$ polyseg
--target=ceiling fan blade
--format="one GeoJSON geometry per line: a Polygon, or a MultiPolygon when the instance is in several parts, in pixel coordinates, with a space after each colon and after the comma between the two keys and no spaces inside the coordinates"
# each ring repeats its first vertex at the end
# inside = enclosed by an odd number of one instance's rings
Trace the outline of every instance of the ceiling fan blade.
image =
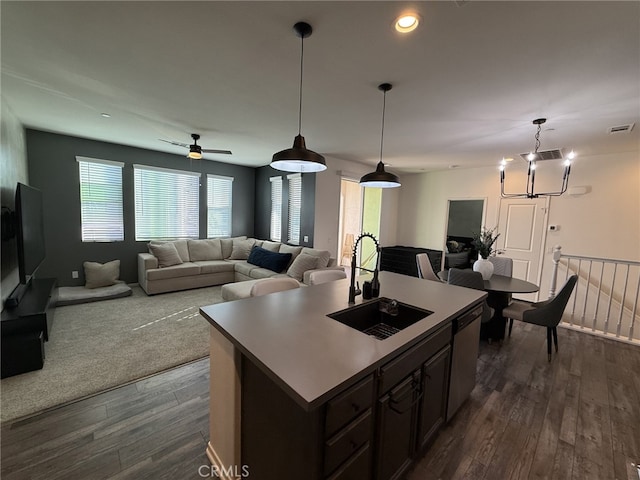
{"type": "Polygon", "coordinates": [[[201,151],[204,153],[209,153],[226,154],[231,155],[232,153],[231,151],[227,150],[208,149],[202,149],[201,151]]]}
{"type": "Polygon", "coordinates": [[[174,141],[165,140],[163,139],[158,139],[161,141],[172,144],[173,145],[180,146],[185,148],[189,148],[189,145],[187,144],[174,141]]]}

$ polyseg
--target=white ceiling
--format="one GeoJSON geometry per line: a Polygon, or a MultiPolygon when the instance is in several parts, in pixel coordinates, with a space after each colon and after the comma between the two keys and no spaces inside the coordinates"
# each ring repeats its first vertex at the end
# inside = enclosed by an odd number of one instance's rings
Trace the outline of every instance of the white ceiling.
{"type": "Polygon", "coordinates": [[[390,81],[395,87],[387,94],[384,159],[397,172],[494,165],[504,156],[516,156],[533,148],[535,129],[531,122],[537,117],[547,117],[541,137],[541,149],[572,148],[583,156],[640,150],[640,1],[600,1],[469,1],[459,2],[343,1],[339,2],[147,1],[1,2],[2,96],[21,122],[27,127],[172,153],[187,153],[184,149],[161,142],[159,138],[190,143],[190,132],[200,133],[203,148],[231,149],[233,156],[205,155],[207,159],[253,166],[267,165],[274,152],[290,147],[297,130],[300,41],[291,28],[298,20],[308,21],[315,30],[305,42],[302,132],[310,149],[327,156],[374,165],[379,158],[382,100],[377,84],[390,81]],[[393,18],[411,6],[423,16],[417,31],[403,36],[392,29],[393,18]],[[608,127],[636,122],[631,134],[608,135],[608,127]]]}

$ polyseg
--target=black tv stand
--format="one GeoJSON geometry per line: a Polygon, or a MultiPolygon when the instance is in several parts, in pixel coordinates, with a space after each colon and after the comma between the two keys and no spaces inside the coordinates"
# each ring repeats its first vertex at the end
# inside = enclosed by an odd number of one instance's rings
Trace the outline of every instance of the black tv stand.
{"type": "Polygon", "coordinates": [[[1,378],[6,377],[42,368],[44,361],[44,342],[48,340],[53,321],[56,298],[56,279],[46,278],[44,279],[33,279],[25,288],[20,301],[16,307],[7,307],[2,311],[1,320],[1,378]]]}

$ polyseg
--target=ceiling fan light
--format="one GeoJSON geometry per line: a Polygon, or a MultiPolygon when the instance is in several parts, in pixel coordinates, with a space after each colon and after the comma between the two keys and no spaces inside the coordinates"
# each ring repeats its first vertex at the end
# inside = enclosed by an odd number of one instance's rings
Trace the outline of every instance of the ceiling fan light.
{"type": "Polygon", "coordinates": [[[306,148],[304,136],[297,135],[294,140],[293,147],[275,153],[272,158],[271,167],[278,170],[289,172],[298,172],[302,173],[313,172],[320,172],[326,170],[326,165],[325,158],[319,154],[306,148]]]}
{"type": "Polygon", "coordinates": [[[202,157],[201,147],[199,145],[195,144],[189,147],[190,150],[187,156],[192,159],[201,159],[202,157]]]}

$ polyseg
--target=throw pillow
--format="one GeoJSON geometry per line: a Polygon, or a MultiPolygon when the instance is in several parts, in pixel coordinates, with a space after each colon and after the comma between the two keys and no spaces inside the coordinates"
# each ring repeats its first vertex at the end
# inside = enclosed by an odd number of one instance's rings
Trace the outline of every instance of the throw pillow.
{"type": "Polygon", "coordinates": [[[236,260],[246,260],[248,257],[255,242],[255,239],[239,240],[234,239],[233,244],[233,248],[231,254],[229,258],[236,260]]]}
{"type": "Polygon", "coordinates": [[[274,252],[279,252],[281,244],[280,242],[264,241],[263,242],[261,246],[261,247],[267,250],[274,252]]]}
{"type": "Polygon", "coordinates": [[[153,240],[148,243],[148,252],[153,255],[153,252],[150,245],[156,245],[173,244],[175,247],[182,262],[190,262],[187,241],[185,240],[163,241],[153,240]]]}
{"type": "Polygon", "coordinates": [[[222,254],[224,259],[228,259],[232,253],[233,245],[234,240],[245,240],[248,238],[245,236],[237,236],[239,237],[227,238],[220,238],[221,245],[222,249],[222,254]]]}
{"type": "Polygon", "coordinates": [[[292,255],[289,253],[284,254],[270,251],[258,246],[254,246],[247,260],[248,263],[280,273],[288,266],[292,255]]]}
{"type": "Polygon", "coordinates": [[[192,261],[222,260],[222,247],[219,239],[204,239],[200,240],[188,240],[189,256],[192,261]]]}
{"type": "Polygon", "coordinates": [[[149,249],[154,256],[158,259],[158,266],[161,268],[181,264],[183,263],[181,258],[175,246],[172,242],[168,242],[160,244],[149,243],[149,249]]]}
{"type": "Polygon", "coordinates": [[[317,268],[322,268],[327,267],[331,256],[329,251],[325,250],[314,249],[306,247],[304,247],[300,253],[314,256],[318,258],[318,264],[317,268]]]}
{"type": "Polygon", "coordinates": [[[114,260],[103,264],[96,262],[83,262],[85,277],[85,287],[91,289],[114,285],[118,280],[119,276],[120,260],[114,260]]]}
{"type": "Polygon", "coordinates": [[[302,281],[305,271],[312,270],[317,268],[318,261],[318,257],[301,253],[296,257],[291,265],[287,271],[287,275],[299,281],[302,281]]]}
{"type": "Polygon", "coordinates": [[[284,244],[281,244],[279,251],[279,253],[291,253],[292,255],[292,261],[290,265],[301,252],[302,251],[302,247],[298,246],[292,246],[284,244]]]}

